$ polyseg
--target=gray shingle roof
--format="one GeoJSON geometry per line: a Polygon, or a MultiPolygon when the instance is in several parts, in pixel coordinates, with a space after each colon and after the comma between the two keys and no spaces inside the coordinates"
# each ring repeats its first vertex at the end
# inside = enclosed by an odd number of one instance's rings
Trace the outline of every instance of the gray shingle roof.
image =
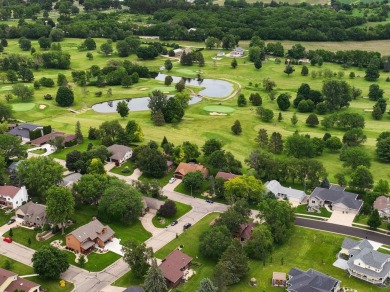
{"type": "Polygon", "coordinates": [[[112,154],[113,155],[109,158],[111,159],[118,160],[122,160],[126,154],[127,152],[131,151],[131,148],[123,145],[115,144],[108,147],[107,148],[112,154]]]}
{"type": "Polygon", "coordinates": [[[365,248],[358,254],[349,259],[347,263],[350,269],[357,271],[362,274],[374,277],[381,278],[389,275],[390,271],[390,256],[368,248],[365,248]],[[377,272],[355,264],[355,261],[359,259],[362,260],[365,264],[378,269],[381,269],[381,271],[377,272]]]}
{"type": "Polygon", "coordinates": [[[43,225],[48,221],[46,213],[46,207],[45,205],[37,204],[31,201],[21,206],[19,209],[21,211],[25,214],[24,221],[30,224],[34,224],[43,225]]]}
{"type": "Polygon", "coordinates": [[[30,131],[33,131],[37,129],[37,128],[41,128],[43,127],[38,125],[25,123],[26,124],[21,124],[10,130],[8,133],[15,136],[19,136],[24,138],[28,138],[29,140],[29,135],[30,131]]]}
{"type": "Polygon", "coordinates": [[[89,223],[78,228],[69,234],[72,234],[79,242],[83,242],[89,239],[93,241],[97,238],[99,238],[104,242],[108,240],[110,238],[115,235],[114,231],[108,226],[104,226],[99,220],[95,219],[90,222],[89,223]],[[102,232],[105,227],[105,229],[103,233],[102,232]]]}
{"type": "Polygon", "coordinates": [[[292,198],[297,199],[301,201],[305,198],[306,195],[304,191],[285,187],[280,184],[277,180],[271,180],[273,181],[266,182],[265,185],[268,191],[272,192],[275,195],[282,194],[287,196],[287,198],[292,198]]]}
{"type": "Polygon", "coordinates": [[[358,195],[353,193],[318,187],[316,187],[310,196],[310,198],[315,197],[319,198],[324,201],[329,201],[333,203],[333,204],[340,203],[344,204],[347,207],[353,209],[359,210],[361,207],[363,203],[361,200],[357,200],[358,195]]]}
{"type": "Polygon", "coordinates": [[[79,181],[81,179],[82,175],[83,174],[77,173],[73,173],[63,178],[63,181],[61,185],[66,186],[67,186],[79,181]]]}
{"type": "Polygon", "coordinates": [[[333,288],[339,285],[340,281],[317,271],[312,269],[310,269],[306,272],[300,270],[295,268],[292,268],[289,273],[290,279],[287,281],[288,291],[305,292],[316,292],[314,291],[323,292],[332,291],[333,288]]]}

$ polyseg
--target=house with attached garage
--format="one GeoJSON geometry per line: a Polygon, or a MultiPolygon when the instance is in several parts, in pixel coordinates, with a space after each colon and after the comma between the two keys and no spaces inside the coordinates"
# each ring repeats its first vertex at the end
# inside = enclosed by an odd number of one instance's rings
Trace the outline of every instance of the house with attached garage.
{"type": "Polygon", "coordinates": [[[363,205],[362,201],[357,199],[358,195],[356,194],[344,191],[344,189],[340,189],[340,187],[335,187],[328,189],[326,188],[316,187],[310,196],[308,200],[308,210],[315,212],[320,208],[326,205],[333,211],[338,211],[347,213],[358,214],[363,205]]]}
{"type": "Polygon", "coordinates": [[[179,179],[183,179],[185,175],[191,172],[193,172],[200,171],[205,179],[206,178],[207,178],[209,174],[209,172],[207,168],[200,164],[191,163],[187,163],[181,162],[176,169],[174,173],[174,177],[179,179]]]}
{"type": "Polygon", "coordinates": [[[186,277],[188,274],[192,260],[192,258],[186,254],[177,249],[173,250],[165,259],[163,259],[159,267],[167,282],[167,286],[172,288],[177,287],[180,283],[184,282],[186,277]]]}
{"type": "Polygon", "coordinates": [[[132,154],[133,152],[131,148],[123,145],[115,144],[108,147],[107,146],[108,151],[112,153],[112,154],[109,158],[110,162],[114,162],[120,164],[124,163],[126,161],[132,157],[132,154]]]}
{"type": "Polygon", "coordinates": [[[31,135],[29,135],[33,132],[40,132],[40,136],[44,135],[43,126],[32,124],[27,123],[23,123],[16,126],[8,132],[10,134],[14,136],[20,137],[23,142],[29,142],[31,137],[31,135]]]}
{"type": "Polygon", "coordinates": [[[22,186],[21,188],[13,186],[0,186],[0,206],[5,206],[12,209],[15,209],[21,206],[22,206],[23,202],[27,202],[28,200],[28,195],[27,190],[25,186],[22,186]]]}
{"type": "Polygon", "coordinates": [[[43,228],[42,227],[49,222],[46,214],[46,206],[41,204],[39,204],[35,203],[31,201],[27,203],[18,208],[15,213],[17,218],[23,219],[23,224],[27,226],[31,226],[43,228]]]}
{"type": "Polygon", "coordinates": [[[305,192],[303,191],[285,187],[280,184],[277,180],[271,180],[273,181],[269,181],[264,184],[268,192],[270,192],[274,194],[277,199],[288,199],[291,203],[300,204],[307,196],[305,192]]]}
{"type": "Polygon", "coordinates": [[[347,238],[345,238],[342,244],[339,256],[348,258],[347,265],[347,270],[350,275],[373,284],[383,284],[390,275],[390,255],[376,251],[371,243],[366,239],[358,241],[347,238]]]}
{"type": "Polygon", "coordinates": [[[390,202],[389,197],[384,196],[380,196],[375,200],[373,205],[374,209],[378,210],[378,212],[381,218],[387,219],[389,222],[390,218],[390,202]]]}
{"type": "Polygon", "coordinates": [[[312,292],[316,291],[320,292],[335,292],[340,291],[340,285],[341,281],[317,271],[312,269],[310,269],[306,272],[296,268],[292,268],[288,274],[287,291],[292,292],[312,292]]]}

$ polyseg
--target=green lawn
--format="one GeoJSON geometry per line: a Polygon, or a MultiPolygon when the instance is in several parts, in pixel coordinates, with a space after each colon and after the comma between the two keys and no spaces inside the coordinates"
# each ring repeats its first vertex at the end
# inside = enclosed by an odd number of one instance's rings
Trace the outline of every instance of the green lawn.
{"type": "Polygon", "coordinates": [[[114,282],[113,283],[112,285],[115,286],[123,287],[136,286],[142,286],[144,282],[144,279],[135,277],[133,271],[130,271],[128,272],[114,282]]]}
{"type": "Polygon", "coordinates": [[[152,221],[154,225],[155,226],[159,228],[163,228],[170,225],[172,222],[178,219],[191,210],[193,208],[189,205],[187,205],[179,202],[175,202],[177,208],[177,212],[173,217],[169,218],[162,218],[165,220],[164,224],[160,224],[159,219],[158,221],[159,217],[157,215],[153,217],[152,221]]]}
{"type": "MultiPolygon", "coordinates": [[[[110,251],[108,253],[102,254],[92,253],[87,256],[88,260],[88,261],[82,268],[87,270],[91,272],[96,272],[101,271],[115,262],[119,259],[121,258],[121,256],[117,254],[110,251]]],[[[75,256],[72,252],[67,252],[69,261],[69,263],[76,266],[81,267],[78,263],[75,262],[75,256]]]]}
{"type": "Polygon", "coordinates": [[[35,103],[16,103],[12,105],[12,109],[16,112],[23,112],[31,110],[35,107],[35,103]]]}
{"type": "Polygon", "coordinates": [[[14,214],[15,213],[8,214],[6,215],[4,210],[0,210],[0,226],[1,226],[7,223],[9,220],[14,214]]]}
{"type": "Polygon", "coordinates": [[[325,208],[320,208],[320,213],[312,212],[308,212],[307,209],[307,204],[303,204],[305,205],[300,205],[295,208],[295,212],[297,213],[310,215],[315,216],[325,217],[329,218],[332,214],[332,212],[330,212],[325,208]]]}
{"type": "Polygon", "coordinates": [[[172,179],[174,171],[175,170],[170,170],[172,171],[167,172],[165,176],[164,174],[164,177],[158,179],[154,178],[146,177],[145,175],[141,175],[138,180],[145,182],[149,182],[149,183],[153,181],[157,181],[160,187],[162,187],[168,184],[171,177],[172,179]]]}
{"type": "Polygon", "coordinates": [[[40,155],[46,153],[46,149],[39,149],[30,151],[32,153],[40,155]]]}
{"type": "Polygon", "coordinates": [[[64,149],[59,152],[56,152],[50,155],[50,157],[56,158],[64,160],[66,159],[66,155],[70,152],[74,151],[75,150],[82,152],[88,151],[87,150],[89,142],[90,144],[91,142],[94,146],[99,145],[100,145],[100,141],[98,140],[90,140],[85,138],[82,144],[76,145],[72,147],[64,149]]]}
{"type": "Polygon", "coordinates": [[[121,175],[126,176],[131,176],[134,171],[135,167],[134,162],[129,160],[117,167],[116,166],[112,168],[109,172],[110,172],[121,175]],[[125,168],[129,170],[124,172],[123,171],[125,168]]]}
{"type": "Polygon", "coordinates": [[[234,108],[224,106],[220,106],[216,105],[216,106],[211,105],[203,108],[203,110],[207,111],[208,112],[213,112],[222,113],[231,114],[236,111],[235,110],[234,108]]]}
{"type": "Polygon", "coordinates": [[[204,194],[202,193],[209,191],[209,182],[208,180],[204,180],[200,189],[199,190],[195,190],[187,189],[184,184],[185,183],[181,183],[173,190],[187,195],[192,195],[192,196],[205,199],[205,197],[200,194],[204,194]]]}
{"type": "MultiPolygon", "coordinates": [[[[361,214],[360,214],[356,216],[354,220],[355,223],[359,223],[362,224],[367,225],[367,222],[369,218],[369,215],[361,214]]],[[[380,226],[377,228],[381,228],[387,230],[388,230],[388,223],[384,221],[382,221],[380,226]]]]}
{"type": "MultiPolygon", "coordinates": [[[[56,280],[52,280],[42,279],[38,277],[28,277],[26,279],[39,284],[42,286],[40,287],[47,289],[46,291],[51,292],[68,292],[72,291],[74,287],[72,283],[70,283],[66,282],[66,286],[63,288],[61,288],[56,280]]],[[[33,268],[13,260],[6,257],[2,255],[0,255],[0,267],[4,267],[5,262],[7,259],[11,262],[11,266],[10,271],[16,273],[20,276],[34,274],[33,268]]]]}
{"type": "Polygon", "coordinates": [[[110,223],[109,222],[109,226],[114,230],[116,234],[115,237],[119,238],[121,239],[121,243],[123,243],[131,239],[137,241],[138,243],[142,243],[148,239],[152,236],[150,232],[146,231],[143,227],[141,222],[138,219],[130,224],[126,224],[118,222],[110,223]]]}

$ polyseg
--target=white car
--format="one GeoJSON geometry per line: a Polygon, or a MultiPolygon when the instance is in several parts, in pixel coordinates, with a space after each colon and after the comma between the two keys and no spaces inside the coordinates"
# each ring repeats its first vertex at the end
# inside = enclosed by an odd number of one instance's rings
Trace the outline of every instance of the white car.
{"type": "Polygon", "coordinates": [[[176,180],[175,176],[174,178],[173,176],[169,181],[170,184],[174,183],[176,180]]]}

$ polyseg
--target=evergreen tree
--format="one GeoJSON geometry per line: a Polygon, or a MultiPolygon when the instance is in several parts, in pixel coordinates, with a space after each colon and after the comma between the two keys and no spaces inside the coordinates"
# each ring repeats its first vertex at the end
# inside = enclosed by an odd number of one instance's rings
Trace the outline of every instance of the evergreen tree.
{"type": "Polygon", "coordinates": [[[379,73],[380,61],[377,57],[371,59],[367,67],[366,72],[365,79],[368,81],[374,82],[375,81],[379,78],[380,74],[379,73]]]}
{"type": "Polygon", "coordinates": [[[234,69],[236,69],[236,68],[238,65],[236,58],[234,58],[231,63],[231,67],[234,69]]]}
{"type": "Polygon", "coordinates": [[[247,101],[244,95],[245,94],[240,94],[238,97],[237,101],[237,105],[240,107],[245,107],[247,105],[247,101]]]}
{"type": "Polygon", "coordinates": [[[144,287],[145,291],[152,292],[162,292],[166,290],[167,290],[166,281],[164,276],[159,268],[155,259],[152,259],[151,264],[151,266],[148,271],[145,278],[144,287]]]}
{"type": "Polygon", "coordinates": [[[285,67],[284,73],[285,73],[289,76],[291,74],[295,71],[294,67],[289,64],[285,67]]]}
{"type": "Polygon", "coordinates": [[[306,124],[310,127],[316,127],[319,123],[319,121],[317,115],[316,115],[312,113],[311,113],[306,120],[306,124]]]}
{"type": "Polygon", "coordinates": [[[202,279],[199,286],[196,291],[197,292],[217,292],[218,290],[218,288],[214,286],[214,285],[210,279],[206,278],[202,279]]]}
{"type": "Polygon", "coordinates": [[[296,117],[296,113],[294,113],[291,119],[291,122],[294,127],[297,123],[298,121],[297,115],[296,117]]]}
{"type": "Polygon", "coordinates": [[[232,132],[236,135],[238,135],[242,133],[242,130],[241,125],[239,121],[240,120],[236,120],[231,128],[232,132]]]}
{"type": "Polygon", "coordinates": [[[167,71],[168,71],[172,70],[173,66],[172,61],[171,63],[171,59],[170,61],[169,59],[165,61],[164,66],[167,71]]]}
{"type": "Polygon", "coordinates": [[[161,110],[158,110],[153,116],[153,121],[156,126],[161,126],[165,124],[165,121],[164,116],[161,110]]]}
{"type": "Polygon", "coordinates": [[[121,100],[123,101],[118,102],[116,110],[122,118],[124,118],[128,116],[129,112],[129,108],[127,102],[125,100],[121,100]]]}
{"type": "Polygon", "coordinates": [[[81,126],[79,121],[77,121],[75,129],[75,133],[77,144],[82,144],[83,142],[83,135],[81,131],[81,126]]]}
{"type": "Polygon", "coordinates": [[[374,209],[369,218],[367,222],[370,228],[375,229],[381,225],[381,219],[379,213],[377,209],[374,209]]]}
{"type": "Polygon", "coordinates": [[[283,117],[281,112],[279,112],[278,119],[279,122],[283,120],[283,117]]]}
{"type": "Polygon", "coordinates": [[[301,70],[301,75],[303,76],[307,76],[309,73],[309,71],[306,65],[304,65],[301,70]]]}
{"type": "Polygon", "coordinates": [[[261,148],[265,148],[268,144],[268,137],[267,130],[265,129],[259,129],[258,135],[257,139],[256,139],[259,144],[259,145],[261,148]]]}
{"type": "Polygon", "coordinates": [[[165,144],[168,144],[168,140],[167,139],[165,135],[162,141],[160,146],[163,147],[164,147],[165,144]]]}
{"type": "Polygon", "coordinates": [[[283,143],[282,136],[281,134],[277,132],[273,132],[270,138],[269,145],[268,143],[269,150],[273,153],[278,154],[282,153],[283,149],[283,143]]]}
{"type": "Polygon", "coordinates": [[[262,68],[262,63],[260,59],[256,59],[254,63],[255,68],[258,70],[261,68],[262,68]]]}
{"type": "Polygon", "coordinates": [[[381,109],[378,105],[374,105],[373,107],[372,116],[374,120],[381,120],[383,116],[382,110],[381,109]]]}

